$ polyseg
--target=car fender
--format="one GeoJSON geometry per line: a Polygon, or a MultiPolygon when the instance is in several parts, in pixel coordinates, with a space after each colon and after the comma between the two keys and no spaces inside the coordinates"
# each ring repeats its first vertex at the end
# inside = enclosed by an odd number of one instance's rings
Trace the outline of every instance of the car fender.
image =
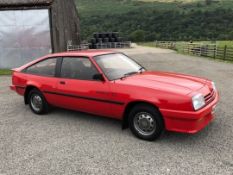
{"type": "Polygon", "coordinates": [[[30,81],[28,82],[27,82],[24,93],[23,96],[24,94],[24,100],[25,104],[28,104],[28,100],[27,102],[28,97],[28,93],[29,93],[31,89],[35,88],[40,90],[41,85],[40,87],[39,83],[31,81],[30,81]]]}

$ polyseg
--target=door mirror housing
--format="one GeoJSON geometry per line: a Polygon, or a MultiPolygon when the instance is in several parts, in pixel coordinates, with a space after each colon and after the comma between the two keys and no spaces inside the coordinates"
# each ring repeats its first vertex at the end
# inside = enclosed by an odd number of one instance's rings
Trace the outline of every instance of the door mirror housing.
{"type": "Polygon", "coordinates": [[[93,80],[102,81],[104,82],[105,80],[102,74],[96,74],[93,76],[93,80]]]}

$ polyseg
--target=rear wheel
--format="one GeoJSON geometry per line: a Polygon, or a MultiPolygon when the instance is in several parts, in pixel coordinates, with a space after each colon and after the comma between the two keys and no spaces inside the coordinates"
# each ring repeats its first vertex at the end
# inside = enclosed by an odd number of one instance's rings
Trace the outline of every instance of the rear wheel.
{"type": "Polygon", "coordinates": [[[28,102],[31,109],[35,114],[44,114],[48,112],[49,110],[49,106],[45,98],[41,92],[38,90],[34,89],[30,91],[28,97],[28,102]]]}
{"type": "Polygon", "coordinates": [[[133,134],[139,138],[145,140],[152,141],[158,138],[162,133],[164,129],[164,123],[162,117],[160,113],[156,108],[149,105],[144,104],[141,104],[137,105],[130,111],[129,116],[129,126],[133,134]]]}

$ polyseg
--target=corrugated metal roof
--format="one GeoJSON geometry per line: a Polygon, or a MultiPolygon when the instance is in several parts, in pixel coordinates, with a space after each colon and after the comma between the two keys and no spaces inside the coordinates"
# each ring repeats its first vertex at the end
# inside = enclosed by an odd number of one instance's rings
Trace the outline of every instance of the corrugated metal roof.
{"type": "Polygon", "coordinates": [[[4,7],[19,6],[33,6],[48,5],[52,3],[54,1],[52,0],[0,0],[0,7],[4,7]]]}

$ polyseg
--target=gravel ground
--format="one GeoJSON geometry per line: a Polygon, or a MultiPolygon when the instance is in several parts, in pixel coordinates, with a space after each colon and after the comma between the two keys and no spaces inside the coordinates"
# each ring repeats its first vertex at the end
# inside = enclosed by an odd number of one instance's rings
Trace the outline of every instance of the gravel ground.
{"type": "Polygon", "coordinates": [[[206,174],[233,175],[233,109],[232,105],[233,89],[233,64],[209,60],[202,58],[180,55],[168,50],[139,47],[129,50],[122,50],[150,70],[162,70],[190,74],[209,78],[215,81],[221,94],[221,99],[216,112],[216,119],[207,128],[195,135],[191,135],[166,132],[161,139],[154,142],[148,142],[137,139],[127,130],[122,131],[120,122],[110,119],[98,117],[76,112],[59,109],[53,110],[50,114],[42,116],[36,116],[29,109],[29,107],[24,105],[23,98],[10,91],[8,87],[12,81],[8,76],[0,77],[0,175],[17,174],[27,175],[37,174],[41,175],[56,174],[140,174],[144,175],[147,174],[188,174],[193,175],[206,174]]]}

